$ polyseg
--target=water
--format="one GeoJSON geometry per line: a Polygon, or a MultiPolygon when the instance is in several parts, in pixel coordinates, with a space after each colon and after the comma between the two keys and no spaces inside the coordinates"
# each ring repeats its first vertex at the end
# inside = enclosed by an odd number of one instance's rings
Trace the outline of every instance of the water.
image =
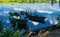
{"type": "Polygon", "coordinates": [[[30,3],[32,4],[28,4],[24,3],[26,4],[13,4],[15,5],[7,4],[0,4],[0,18],[1,20],[3,16],[4,21],[3,19],[3,23],[4,27],[6,27],[10,24],[9,17],[9,13],[8,15],[9,11],[13,11],[11,12],[15,11],[19,11],[23,10],[26,11],[26,10],[31,11],[29,12],[33,14],[34,14],[35,10],[37,12],[36,15],[41,16],[49,17],[50,19],[50,16],[52,20],[52,16],[54,20],[56,16],[57,17],[58,14],[60,14],[60,6],[59,8],[58,4],[54,4],[52,7],[50,3],[46,4],[48,3],[38,3],[40,4],[36,3],[34,4],[30,3]],[[39,10],[43,10],[44,12],[45,13],[39,12],[37,11],[39,10]],[[32,12],[33,12],[34,13],[32,13],[32,12]]]}

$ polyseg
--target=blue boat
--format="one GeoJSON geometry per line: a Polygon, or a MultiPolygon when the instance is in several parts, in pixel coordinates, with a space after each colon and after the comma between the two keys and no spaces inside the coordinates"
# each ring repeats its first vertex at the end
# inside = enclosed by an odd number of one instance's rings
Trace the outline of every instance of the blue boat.
{"type": "MultiPolygon", "coordinates": [[[[19,25],[17,26],[18,28],[17,29],[21,30],[21,29],[25,29],[29,31],[33,30],[34,32],[35,30],[39,30],[39,29],[46,29],[47,28],[49,29],[51,25],[52,26],[50,21],[51,19],[48,18],[52,18],[52,20],[54,20],[55,21],[57,19],[58,15],[60,15],[60,11],[57,10],[52,10],[52,9],[50,9],[51,6],[50,5],[47,6],[43,9],[43,7],[41,11],[40,9],[43,6],[44,7],[44,4],[40,5],[37,4],[38,6],[35,5],[36,6],[35,8],[36,8],[36,11],[30,10],[30,8],[28,8],[28,6],[27,7],[24,7],[22,5],[18,5],[18,7],[16,5],[13,5],[13,6],[12,5],[6,5],[6,6],[5,5],[2,5],[2,7],[0,8],[0,11],[2,13],[3,16],[0,17],[0,19],[2,19],[2,17],[5,17],[3,18],[3,22],[2,22],[4,26],[4,28],[8,27],[11,24],[13,25],[13,27],[15,27],[16,24],[19,25]],[[24,15],[21,14],[21,11],[19,11],[20,8],[25,9],[27,10],[27,12],[26,11],[23,11],[24,12],[24,15]],[[11,11],[11,14],[7,13],[7,10],[9,12],[11,11]],[[17,9],[14,8],[15,6],[17,9]],[[14,11],[17,11],[17,12],[14,12],[14,11]],[[47,11],[44,11],[47,10],[47,11]],[[40,6],[38,7],[38,6],[40,6]],[[44,9],[46,9],[44,10],[44,9]],[[21,6],[21,7],[20,7],[21,6]],[[49,7],[48,6],[49,6],[49,7]],[[38,9],[39,9],[39,10],[38,9]],[[29,11],[30,10],[30,11],[29,11]]],[[[33,8],[34,6],[32,7],[33,8]]],[[[56,25],[56,24],[53,24],[56,25]]],[[[31,7],[29,6],[29,7],[31,7]]],[[[54,22],[52,21],[52,22],[54,22]]],[[[26,5],[25,5],[26,6],[26,5]]],[[[55,6],[54,6],[55,7],[55,6]]],[[[57,6],[58,7],[58,6],[57,6]]],[[[55,26],[54,27],[55,27],[55,26]]],[[[15,29],[15,28],[14,28],[15,29]]]]}
{"type": "MultiPolygon", "coordinates": [[[[25,22],[26,26],[28,26],[28,29],[30,31],[30,30],[35,30],[36,29],[42,28],[43,29],[43,28],[46,28],[50,26],[50,23],[48,19],[46,19],[47,17],[44,16],[36,16],[36,15],[32,15],[25,12],[24,11],[19,12],[21,13],[21,12],[24,12],[23,14],[25,13],[25,15],[23,16],[21,14],[18,13],[10,13],[12,16],[10,18],[10,21],[12,22],[12,21],[15,21],[15,24],[17,22],[17,23],[20,23],[21,22],[22,24],[24,24],[24,21],[27,21],[25,22]],[[15,17],[15,16],[17,16],[15,17]],[[16,17],[18,17],[16,18],[16,17]],[[11,21],[11,20],[13,20],[11,21]],[[12,17],[12,18],[11,18],[12,17]],[[25,17],[25,18],[24,18],[25,17]],[[46,19],[46,20],[45,19],[46,19]],[[19,21],[20,20],[20,21],[19,21]]],[[[43,12],[42,14],[44,14],[43,12]]],[[[23,25],[22,26],[23,26],[23,25]]]]}

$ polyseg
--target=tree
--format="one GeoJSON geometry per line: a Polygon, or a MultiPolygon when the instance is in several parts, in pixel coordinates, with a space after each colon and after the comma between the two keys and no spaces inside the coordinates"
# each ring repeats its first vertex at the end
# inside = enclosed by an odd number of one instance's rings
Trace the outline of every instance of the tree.
{"type": "Polygon", "coordinates": [[[60,5],[60,0],[59,1],[59,7],[60,5]]]}
{"type": "Polygon", "coordinates": [[[54,0],[51,0],[51,4],[53,7],[54,1],[54,0]]]}

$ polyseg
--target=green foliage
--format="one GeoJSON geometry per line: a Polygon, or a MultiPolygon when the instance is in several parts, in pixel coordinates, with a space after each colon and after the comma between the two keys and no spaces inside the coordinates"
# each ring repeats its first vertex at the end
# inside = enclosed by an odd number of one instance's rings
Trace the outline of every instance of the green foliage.
{"type": "MultiPolygon", "coordinates": [[[[50,3],[51,0],[0,0],[0,3],[50,3]]],[[[56,3],[60,0],[54,0],[55,4],[56,3]]]]}
{"type": "Polygon", "coordinates": [[[3,26],[1,20],[0,23],[0,33],[3,32],[3,26]]]}
{"type": "Polygon", "coordinates": [[[12,34],[13,34],[12,31],[11,31],[7,29],[6,30],[3,34],[4,34],[4,37],[13,37],[12,34]]]}
{"type": "Polygon", "coordinates": [[[60,26],[60,15],[59,14],[57,19],[58,21],[58,26],[60,26]]]}
{"type": "Polygon", "coordinates": [[[14,34],[13,32],[13,37],[19,37],[19,32],[17,31],[16,30],[14,34]]]}
{"type": "Polygon", "coordinates": [[[4,30],[1,20],[0,23],[0,37],[18,37],[18,33],[17,30],[13,33],[10,27],[10,30],[9,28],[5,28],[4,30]]]}
{"type": "Polygon", "coordinates": [[[0,22],[0,37],[3,37],[3,33],[2,35],[3,32],[3,28],[1,20],[0,22]]]}

